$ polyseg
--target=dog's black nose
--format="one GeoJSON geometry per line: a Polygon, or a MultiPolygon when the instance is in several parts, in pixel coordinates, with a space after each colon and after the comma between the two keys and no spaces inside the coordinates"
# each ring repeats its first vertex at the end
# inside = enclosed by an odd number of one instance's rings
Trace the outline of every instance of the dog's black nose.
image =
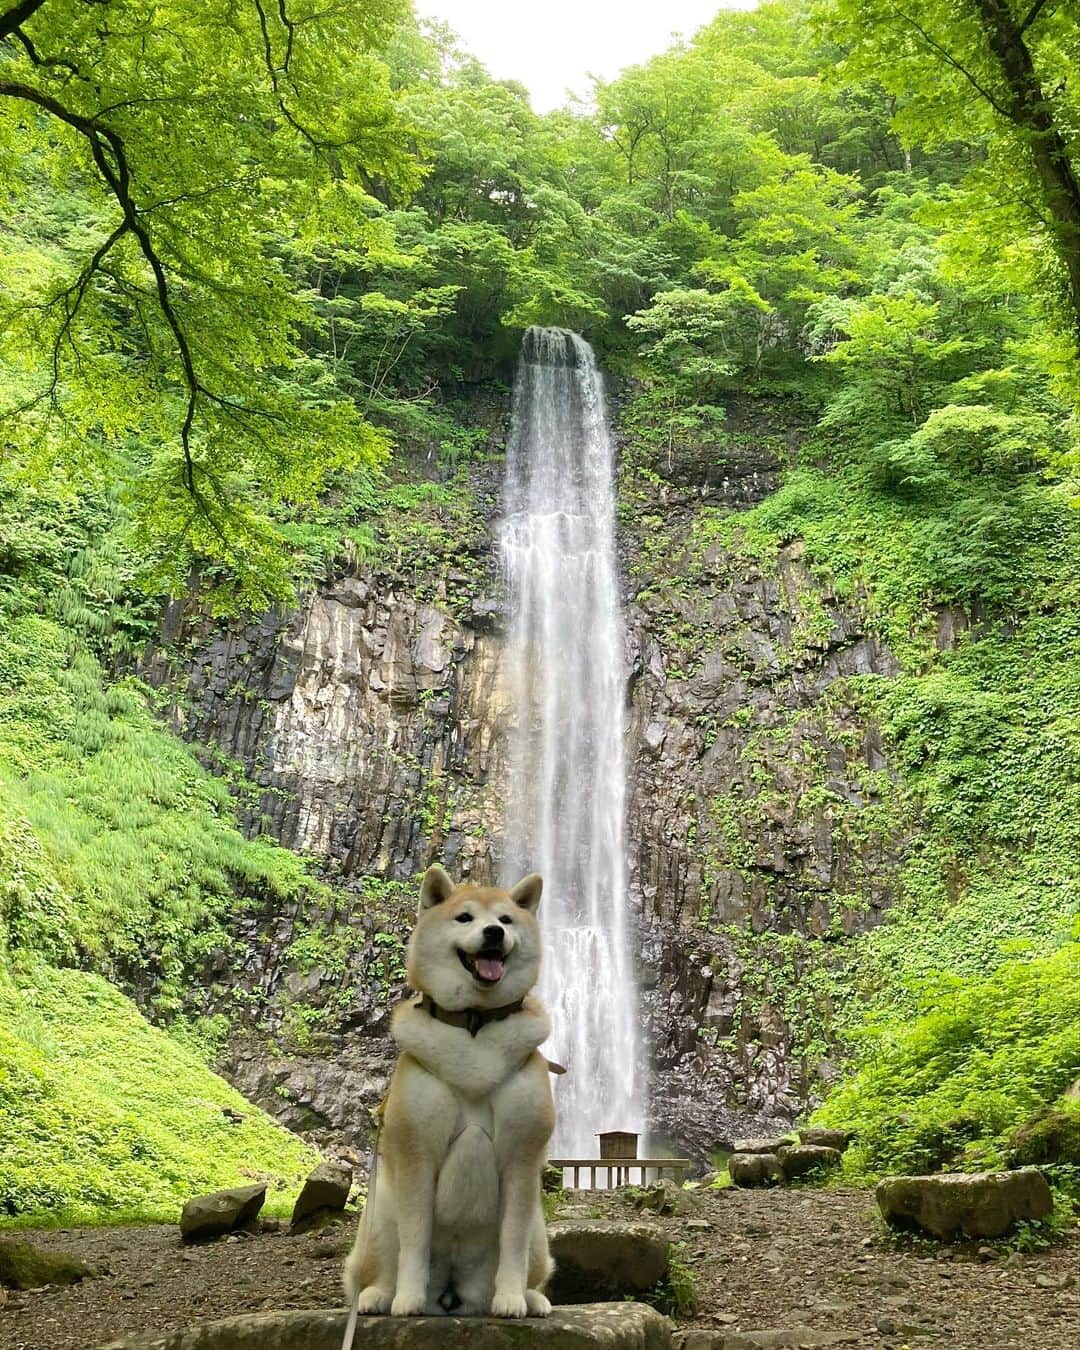
{"type": "Polygon", "coordinates": [[[500,924],[486,926],[483,930],[483,937],[485,945],[491,947],[501,949],[503,945],[504,930],[500,924]]]}

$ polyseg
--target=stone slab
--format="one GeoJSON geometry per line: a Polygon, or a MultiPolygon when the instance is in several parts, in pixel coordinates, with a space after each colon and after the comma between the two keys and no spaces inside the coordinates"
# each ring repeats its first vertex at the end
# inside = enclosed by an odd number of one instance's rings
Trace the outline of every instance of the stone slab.
{"type": "MultiPolygon", "coordinates": [[[[556,1308],[550,1318],[517,1320],[488,1318],[371,1316],[358,1319],[355,1350],[644,1350],[672,1350],[672,1324],[654,1309],[644,1304],[628,1302],[556,1308]]],[[[347,1318],[345,1309],[256,1313],[195,1325],[160,1336],[153,1335],[110,1342],[100,1350],[340,1350],[347,1318]]]]}

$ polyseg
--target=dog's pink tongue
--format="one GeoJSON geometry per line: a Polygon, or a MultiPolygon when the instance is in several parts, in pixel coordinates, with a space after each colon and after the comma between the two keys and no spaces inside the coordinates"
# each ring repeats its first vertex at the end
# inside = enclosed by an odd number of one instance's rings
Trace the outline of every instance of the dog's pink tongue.
{"type": "Polygon", "coordinates": [[[502,960],[491,957],[477,957],[476,962],[476,969],[481,978],[488,981],[495,982],[501,979],[504,969],[502,960]]]}

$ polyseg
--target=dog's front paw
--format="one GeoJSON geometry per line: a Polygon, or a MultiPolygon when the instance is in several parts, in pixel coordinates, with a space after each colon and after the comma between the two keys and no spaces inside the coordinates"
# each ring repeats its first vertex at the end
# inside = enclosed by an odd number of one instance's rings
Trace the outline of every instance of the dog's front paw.
{"type": "Polygon", "coordinates": [[[534,1317],[547,1317],[551,1314],[552,1306],[548,1298],[538,1290],[528,1289],[525,1293],[525,1299],[528,1310],[528,1315],[534,1317]]]}
{"type": "Polygon", "coordinates": [[[357,1302],[358,1315],[384,1314],[390,1309],[393,1297],[392,1293],[375,1285],[371,1285],[360,1291],[357,1302]]]}
{"type": "Polygon", "coordinates": [[[516,1293],[501,1293],[496,1291],[492,1301],[491,1314],[496,1317],[509,1318],[526,1318],[529,1314],[529,1306],[525,1295],[516,1293]]]}
{"type": "Polygon", "coordinates": [[[394,1316],[418,1316],[425,1313],[427,1304],[426,1291],[413,1292],[401,1291],[396,1294],[390,1306],[390,1313],[394,1316]]]}

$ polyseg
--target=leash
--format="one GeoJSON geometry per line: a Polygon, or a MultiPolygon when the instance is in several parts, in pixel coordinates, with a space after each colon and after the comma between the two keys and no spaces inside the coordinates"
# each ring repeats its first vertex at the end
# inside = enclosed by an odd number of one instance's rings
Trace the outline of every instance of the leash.
{"type": "Polygon", "coordinates": [[[341,1350],[351,1350],[354,1342],[358,1318],[359,1289],[353,1296],[345,1331],[341,1350]]]}
{"type": "MultiPolygon", "coordinates": [[[[379,1146],[381,1135],[381,1115],[375,1138],[369,1170],[368,1193],[362,1222],[368,1223],[374,1201],[378,1170],[379,1146]]],[[[360,1291],[358,1288],[353,1296],[342,1343],[342,1350],[352,1350],[355,1338],[359,1312],[358,1308],[360,1291]]]]}

